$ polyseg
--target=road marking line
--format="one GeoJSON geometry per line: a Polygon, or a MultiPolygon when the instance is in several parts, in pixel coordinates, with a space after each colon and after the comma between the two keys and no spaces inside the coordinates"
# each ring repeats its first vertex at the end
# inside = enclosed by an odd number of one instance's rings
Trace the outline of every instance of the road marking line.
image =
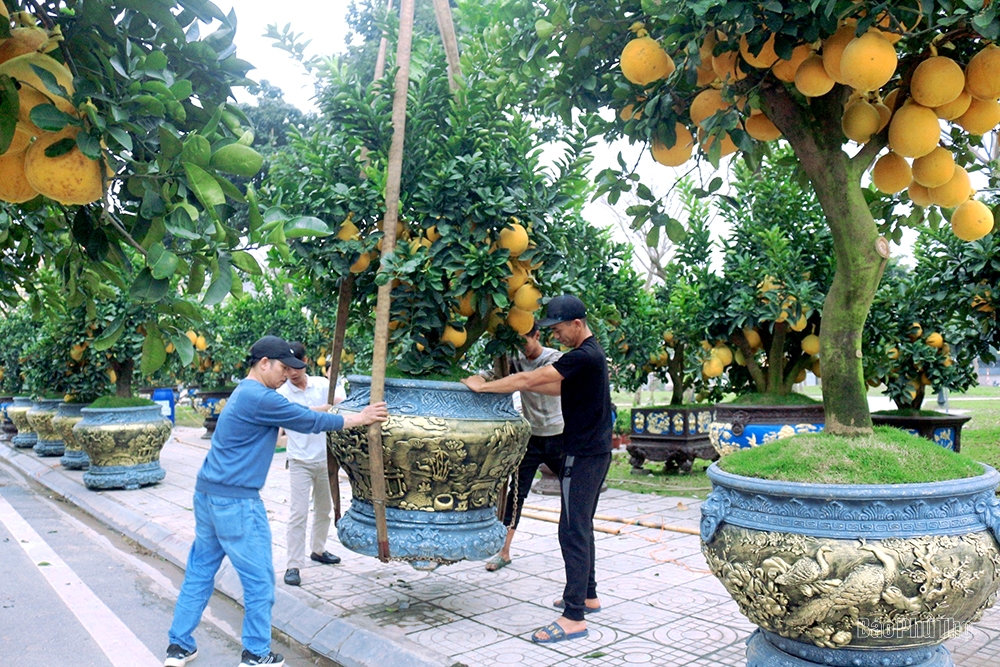
{"type": "Polygon", "coordinates": [[[77,618],[115,667],[127,667],[158,666],[162,664],[116,615],[112,612],[15,510],[4,498],[0,497],[0,523],[3,523],[53,589],[77,618]]]}

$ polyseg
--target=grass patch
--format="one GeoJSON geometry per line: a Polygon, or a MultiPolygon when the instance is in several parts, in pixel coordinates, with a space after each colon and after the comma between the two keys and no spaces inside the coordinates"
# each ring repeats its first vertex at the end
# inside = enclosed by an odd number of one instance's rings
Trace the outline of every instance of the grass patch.
{"type": "Polygon", "coordinates": [[[193,407],[186,405],[178,405],[175,409],[175,425],[180,426],[198,428],[204,426],[204,419],[193,407]]]}
{"type": "Polygon", "coordinates": [[[691,472],[687,474],[674,473],[665,473],[663,463],[647,462],[645,468],[651,474],[642,476],[632,475],[629,457],[624,452],[614,454],[606,481],[609,487],[632,492],[664,496],[706,499],[712,485],[705,472],[711,461],[695,459],[691,472]]]}
{"type": "Polygon", "coordinates": [[[801,435],[734,453],[721,461],[720,467],[727,472],[750,477],[775,480],[837,484],[896,484],[934,482],[980,476],[983,470],[972,459],[945,449],[927,440],[890,427],[877,427],[872,437],[846,438],[822,433],[801,435]]]}
{"type": "Polygon", "coordinates": [[[974,460],[985,463],[996,469],[1000,469],[1000,424],[972,430],[966,428],[962,429],[961,444],[961,453],[974,460]]]}
{"type": "Polygon", "coordinates": [[[731,405],[773,406],[815,405],[822,402],[808,396],[794,392],[787,395],[753,393],[743,394],[730,401],[731,405]]]}
{"type": "Polygon", "coordinates": [[[89,407],[102,409],[125,408],[151,406],[158,405],[149,399],[134,397],[126,398],[115,396],[106,396],[98,399],[92,403],[89,407]]]}

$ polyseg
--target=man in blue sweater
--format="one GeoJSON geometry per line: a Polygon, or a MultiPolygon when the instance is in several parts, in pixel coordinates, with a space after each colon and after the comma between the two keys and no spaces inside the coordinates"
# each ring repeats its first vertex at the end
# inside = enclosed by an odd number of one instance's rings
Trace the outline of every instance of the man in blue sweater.
{"type": "Polygon", "coordinates": [[[240,578],[244,593],[243,648],[240,667],[284,664],[283,656],[270,651],[271,611],[274,600],[274,575],[270,527],[259,491],[264,484],[273,457],[279,427],[305,433],[316,433],[372,424],[388,419],[385,402],[371,404],[355,416],[328,414],[329,405],[308,408],[290,402],[274,390],[286,381],[286,367],[303,368],[305,364],[295,357],[287,341],[268,335],[253,344],[248,361],[250,371],[233,393],[219,418],[207,458],[197,476],[194,498],[196,536],[189,555],[184,579],[174,612],[164,667],[182,667],[198,655],[193,633],[213,592],[215,576],[224,556],[228,556],[240,578]]]}

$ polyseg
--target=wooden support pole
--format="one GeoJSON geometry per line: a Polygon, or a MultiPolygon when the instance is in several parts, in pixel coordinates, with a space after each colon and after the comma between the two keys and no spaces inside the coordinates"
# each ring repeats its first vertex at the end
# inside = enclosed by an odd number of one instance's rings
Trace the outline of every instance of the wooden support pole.
{"type": "MultiPolygon", "coordinates": [[[[392,114],[393,133],[389,153],[386,190],[386,210],[383,220],[382,259],[392,253],[396,242],[396,227],[398,215],[403,154],[414,13],[414,0],[403,0],[401,4],[392,114]]],[[[375,423],[369,426],[368,437],[373,507],[375,516],[379,558],[385,563],[390,557],[385,511],[386,492],[381,432],[383,424],[375,423]]],[[[372,368],[371,403],[382,401],[384,396],[392,281],[387,281],[378,287],[374,346],[372,368]]]]}
{"type": "MultiPolygon", "coordinates": [[[[384,74],[388,44],[388,40],[387,35],[383,32],[380,42],[376,61],[374,77],[376,81],[382,78],[384,74]]],[[[388,0],[387,5],[386,12],[391,11],[392,5],[392,0],[388,0]]]]}
{"type": "Polygon", "coordinates": [[[449,87],[453,93],[457,90],[463,77],[459,60],[459,54],[456,34],[452,14],[450,9],[449,0],[433,0],[434,9],[448,64],[449,87]]]}
{"type": "MultiPolygon", "coordinates": [[[[330,358],[327,367],[329,371],[329,389],[327,399],[327,403],[331,405],[335,403],[336,386],[338,382],[350,303],[353,295],[354,274],[349,274],[342,279],[340,286],[334,336],[331,346],[330,358]]],[[[342,516],[341,509],[341,500],[339,486],[339,464],[327,447],[327,468],[334,508],[334,526],[342,516]]]]}

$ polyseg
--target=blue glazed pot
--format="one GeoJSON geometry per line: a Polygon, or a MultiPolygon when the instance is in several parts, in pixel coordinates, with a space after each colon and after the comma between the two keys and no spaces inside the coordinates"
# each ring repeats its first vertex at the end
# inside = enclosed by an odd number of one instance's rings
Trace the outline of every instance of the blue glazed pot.
{"type": "MultiPolygon", "coordinates": [[[[497,492],[523,457],[531,428],[514,408],[510,394],[474,393],[460,383],[394,379],[386,379],[385,396],[391,418],[382,426],[383,452],[387,492],[387,517],[391,555],[423,570],[464,559],[484,559],[498,552],[508,530],[496,519],[497,492]]],[[[328,446],[351,480],[353,500],[350,508],[337,525],[341,542],[348,548],[364,555],[377,555],[377,550],[366,427],[329,433],[328,446]]],[[[347,399],[336,407],[343,412],[358,412],[370,402],[371,379],[366,376],[348,376],[349,388],[347,399]]]]}
{"type": "Polygon", "coordinates": [[[13,436],[11,443],[17,448],[33,448],[37,441],[37,438],[28,421],[27,412],[33,407],[34,403],[29,397],[14,397],[12,404],[7,409],[7,414],[13,423],[17,430],[17,434],[13,436]]]}
{"type": "Polygon", "coordinates": [[[829,485],[770,481],[729,474],[713,463],[708,472],[714,488],[702,507],[701,531],[702,547],[710,568],[735,599],[743,613],[760,628],[748,641],[747,667],[833,665],[839,667],[945,667],[954,664],[941,642],[962,632],[995,602],[1000,584],[1000,503],[995,496],[1000,474],[986,465],[982,476],[936,483],[893,485],[829,485]]]}
{"type": "Polygon", "coordinates": [[[90,460],[90,466],[83,476],[84,484],[91,489],[134,489],[161,481],[166,476],[159,462],[159,455],[172,430],[171,422],[163,417],[159,405],[124,408],[82,408],[83,418],[72,428],[74,436],[90,460]]]}
{"type": "Polygon", "coordinates": [[[709,425],[709,438],[712,445],[721,457],[740,449],[757,446],[783,438],[802,433],[822,431],[824,424],[824,412],[822,404],[790,406],[764,406],[725,403],[716,405],[713,423],[709,425]]]}
{"type": "Polygon", "coordinates": [[[194,399],[194,406],[196,410],[204,419],[204,426],[207,432],[201,437],[204,439],[211,439],[217,424],[218,418],[228,401],[234,389],[227,389],[216,391],[198,391],[194,399]]]}
{"type": "Polygon", "coordinates": [[[37,439],[33,448],[36,455],[40,457],[62,456],[64,452],[64,444],[58,432],[54,427],[52,421],[56,414],[58,406],[62,403],[62,399],[40,399],[35,401],[33,406],[26,414],[28,421],[36,435],[37,439]]]}
{"type": "Polygon", "coordinates": [[[63,402],[57,408],[56,414],[52,420],[53,426],[60,435],[64,445],[64,452],[60,460],[60,464],[67,469],[80,470],[88,468],[90,462],[88,456],[74,435],[73,428],[83,417],[82,411],[87,405],[83,403],[69,403],[63,402]]]}
{"type": "Polygon", "coordinates": [[[956,415],[941,413],[934,416],[872,413],[872,421],[874,425],[886,425],[901,429],[918,436],[923,437],[945,448],[960,453],[961,445],[961,430],[963,425],[972,418],[968,416],[956,415]]]}
{"type": "Polygon", "coordinates": [[[7,414],[7,408],[13,404],[13,396],[0,396],[0,441],[10,441],[16,433],[16,428],[7,414]]]}

